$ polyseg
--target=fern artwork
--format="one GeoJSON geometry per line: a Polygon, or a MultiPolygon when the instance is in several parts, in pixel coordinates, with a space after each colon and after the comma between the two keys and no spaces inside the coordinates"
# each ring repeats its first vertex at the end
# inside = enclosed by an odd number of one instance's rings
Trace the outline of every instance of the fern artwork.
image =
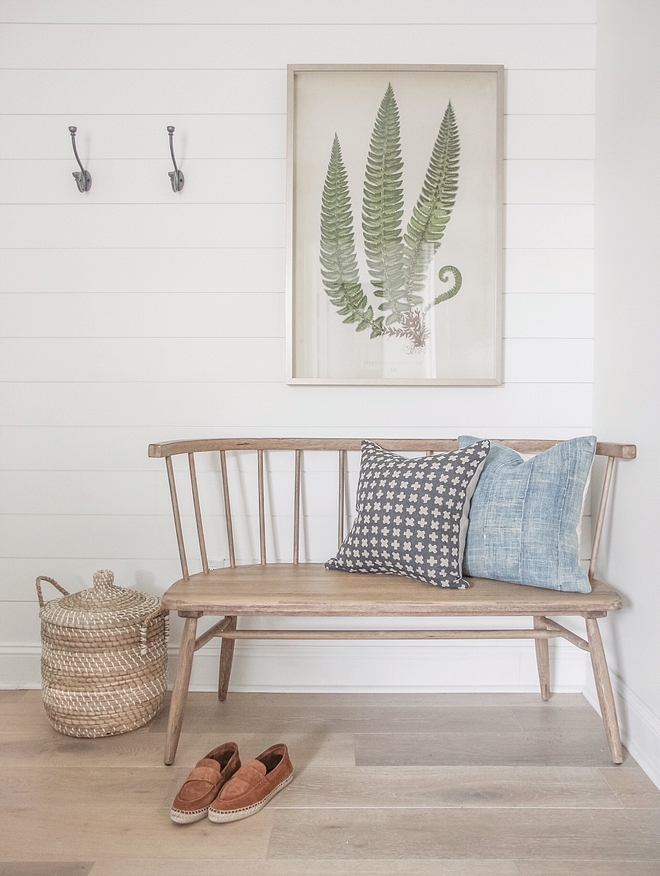
{"type": "Polygon", "coordinates": [[[320,226],[320,265],[324,290],[342,322],[359,332],[368,332],[371,339],[384,337],[403,341],[407,355],[425,351],[429,337],[428,315],[432,309],[453,298],[460,292],[463,280],[459,266],[446,264],[437,271],[438,280],[448,287],[430,300],[427,293],[429,270],[446,232],[459,191],[460,134],[456,115],[450,99],[447,105],[431,152],[421,190],[404,229],[403,157],[401,143],[400,116],[394,89],[389,82],[378,108],[366,158],[361,213],[362,239],[371,288],[366,290],[360,277],[353,212],[347,171],[338,134],[334,134],[322,195],[320,226]]]}
{"type": "MultiPolygon", "coordinates": [[[[319,65],[305,64],[288,66],[286,287],[287,293],[287,383],[292,384],[377,385],[495,385],[501,383],[502,317],[503,165],[503,98],[504,68],[499,65],[319,65]]],[[[275,238],[275,205],[262,207],[252,229],[268,240],[275,238]]],[[[275,251],[261,261],[276,276],[275,251]]]]}

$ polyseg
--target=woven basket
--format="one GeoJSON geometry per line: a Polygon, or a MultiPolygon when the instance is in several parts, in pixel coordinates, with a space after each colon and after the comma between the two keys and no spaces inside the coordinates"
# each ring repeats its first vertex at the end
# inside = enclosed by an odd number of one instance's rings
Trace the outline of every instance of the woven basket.
{"type": "Polygon", "coordinates": [[[90,589],[70,594],[50,577],[38,576],[36,585],[40,608],[42,647],[41,665],[43,702],[49,721],[55,729],[64,734],[77,737],[100,737],[120,734],[143,726],[159,713],[163,705],[166,688],[168,613],[162,611],[159,598],[114,586],[114,573],[106,570],[94,573],[94,586],[90,589]],[[41,581],[47,581],[64,594],[63,598],[44,603],[41,581]]]}

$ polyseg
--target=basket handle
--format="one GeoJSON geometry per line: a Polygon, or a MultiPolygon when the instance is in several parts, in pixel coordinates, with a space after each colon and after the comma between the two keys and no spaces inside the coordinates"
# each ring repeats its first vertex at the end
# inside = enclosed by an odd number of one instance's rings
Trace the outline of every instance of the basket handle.
{"type": "Polygon", "coordinates": [[[167,643],[169,636],[169,611],[159,607],[145,617],[140,626],[140,656],[147,656],[147,640],[149,624],[163,616],[165,625],[165,638],[167,643]]]}
{"type": "Polygon", "coordinates": [[[45,605],[42,592],[41,582],[46,581],[51,584],[65,596],[69,595],[69,592],[60,585],[54,579],[47,576],[38,576],[35,583],[40,609],[43,609],[45,605]]]}

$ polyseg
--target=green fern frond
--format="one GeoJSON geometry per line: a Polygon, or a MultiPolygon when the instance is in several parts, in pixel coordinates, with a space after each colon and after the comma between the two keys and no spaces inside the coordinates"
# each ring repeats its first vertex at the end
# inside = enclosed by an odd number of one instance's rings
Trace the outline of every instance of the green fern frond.
{"type": "Polygon", "coordinates": [[[438,277],[443,284],[448,282],[450,273],[454,282],[451,288],[445,292],[437,296],[433,301],[428,304],[424,310],[426,312],[436,305],[452,298],[458,293],[462,285],[462,274],[455,266],[447,265],[441,268],[438,273],[438,277]]]}
{"type": "Polygon", "coordinates": [[[403,164],[401,153],[399,112],[391,82],[387,88],[378,110],[368,153],[365,176],[362,215],[362,225],[366,258],[376,297],[385,299],[379,306],[379,310],[389,310],[406,294],[403,288],[403,253],[401,219],[404,207],[402,178],[403,164]]]}
{"type": "Polygon", "coordinates": [[[353,220],[347,174],[343,161],[339,139],[335,133],[322,196],[320,254],[321,270],[325,291],[343,319],[344,323],[357,324],[356,330],[361,331],[369,327],[379,335],[378,325],[360,284],[353,230],[353,220]]]}
{"type": "Polygon", "coordinates": [[[421,193],[412,213],[404,238],[404,265],[405,277],[404,286],[409,304],[419,304],[423,299],[417,294],[425,287],[427,267],[439,247],[446,227],[450,219],[458,188],[460,142],[458,129],[452,105],[449,101],[435,142],[421,193]]]}

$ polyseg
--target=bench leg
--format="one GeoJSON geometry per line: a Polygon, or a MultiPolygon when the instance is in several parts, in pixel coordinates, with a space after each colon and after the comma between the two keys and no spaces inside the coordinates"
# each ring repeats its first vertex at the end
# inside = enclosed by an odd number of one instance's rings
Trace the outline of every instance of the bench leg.
{"type": "Polygon", "coordinates": [[[178,744],[191,674],[195,645],[197,622],[197,617],[186,617],[179,650],[173,691],[170,705],[166,737],[164,761],[166,765],[171,765],[174,760],[178,744]]]}
{"type": "MultiPolygon", "coordinates": [[[[232,666],[235,642],[235,639],[226,639],[222,639],[219,667],[218,690],[218,697],[219,701],[224,702],[227,696],[232,666]]],[[[236,630],[237,622],[237,617],[231,617],[227,630],[236,630]]]]}
{"type": "MultiPolygon", "coordinates": [[[[548,639],[535,639],[535,648],[541,695],[543,700],[546,701],[550,699],[550,675],[549,652],[549,643],[548,639]]],[[[534,616],[534,629],[543,630],[547,629],[544,619],[540,617],[534,616]]]]}
{"type": "Polygon", "coordinates": [[[612,687],[598,623],[595,618],[586,618],[586,627],[590,653],[596,687],[603,723],[613,762],[618,764],[623,761],[623,755],[612,687]]]}

